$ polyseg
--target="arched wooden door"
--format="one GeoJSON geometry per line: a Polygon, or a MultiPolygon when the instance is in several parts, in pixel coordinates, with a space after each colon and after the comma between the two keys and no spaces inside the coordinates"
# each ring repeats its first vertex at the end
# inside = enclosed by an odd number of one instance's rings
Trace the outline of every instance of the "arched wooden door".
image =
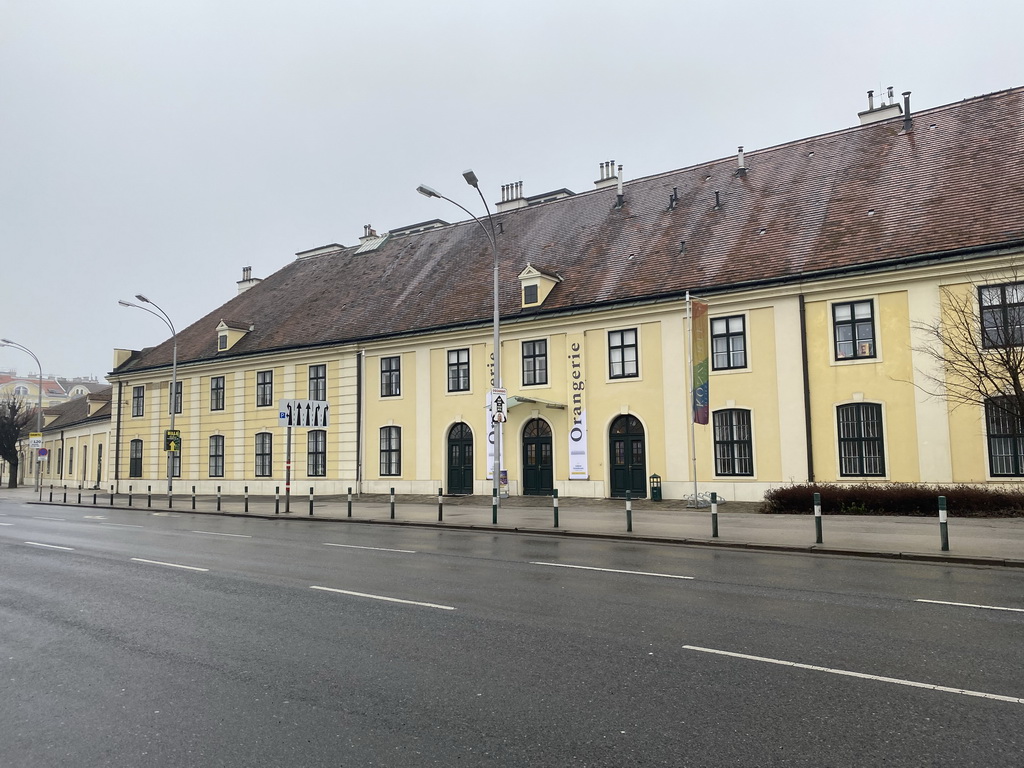
{"type": "Polygon", "coordinates": [[[647,493],[645,433],[642,425],[636,417],[631,415],[622,415],[614,420],[610,428],[609,452],[611,472],[611,497],[624,498],[628,490],[633,498],[645,498],[647,493]]]}
{"type": "Polygon", "coordinates": [[[447,440],[448,464],[448,486],[447,493],[453,495],[468,495],[473,493],[474,476],[473,459],[473,445],[472,432],[467,424],[461,422],[452,426],[449,431],[447,440]]]}
{"type": "Polygon", "coordinates": [[[523,495],[553,495],[553,486],[552,435],[550,425],[542,419],[531,419],[524,427],[522,441],[523,495]]]}

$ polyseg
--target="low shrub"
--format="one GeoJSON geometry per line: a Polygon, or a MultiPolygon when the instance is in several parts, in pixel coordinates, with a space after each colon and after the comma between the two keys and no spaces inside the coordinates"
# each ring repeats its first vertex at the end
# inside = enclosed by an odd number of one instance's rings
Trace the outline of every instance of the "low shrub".
{"type": "Polygon", "coordinates": [[[864,483],[859,485],[805,484],[780,487],[767,491],[760,512],[768,514],[813,514],[813,493],[821,494],[822,513],[832,515],[871,515],[938,516],[938,496],[946,496],[948,513],[952,517],[1024,517],[1024,490],[972,486],[963,484],[946,486],[899,483],[878,484],[864,483]]]}

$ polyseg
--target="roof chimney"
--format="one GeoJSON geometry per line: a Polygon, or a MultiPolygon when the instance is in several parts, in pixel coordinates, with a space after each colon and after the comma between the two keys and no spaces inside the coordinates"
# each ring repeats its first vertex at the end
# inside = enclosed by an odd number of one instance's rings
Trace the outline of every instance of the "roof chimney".
{"type": "Polygon", "coordinates": [[[253,287],[263,280],[259,278],[252,278],[252,266],[245,266],[242,271],[242,280],[237,281],[238,290],[236,291],[240,294],[253,287]]]}
{"type": "Polygon", "coordinates": [[[523,181],[518,181],[511,183],[502,185],[501,190],[502,197],[500,202],[495,205],[496,211],[504,211],[513,210],[527,206],[528,202],[523,195],[523,181]]]}
{"type": "Polygon", "coordinates": [[[621,163],[617,167],[617,198],[616,207],[620,207],[624,204],[623,183],[623,167],[621,163]]]}
{"type": "Polygon", "coordinates": [[[743,146],[738,146],[738,154],[737,158],[738,162],[737,175],[744,176],[746,173],[746,169],[744,157],[744,151],[743,146]]]}
{"type": "Polygon", "coordinates": [[[615,173],[615,160],[611,160],[600,163],[600,178],[594,182],[596,189],[600,189],[615,185],[618,179],[615,173]]]}
{"type": "Polygon", "coordinates": [[[880,97],[878,107],[875,106],[874,91],[872,90],[867,91],[868,99],[868,109],[858,113],[861,126],[893,118],[902,114],[902,110],[899,104],[893,101],[893,89],[891,85],[887,90],[888,92],[888,104],[885,99],[880,97]]]}
{"type": "Polygon", "coordinates": [[[366,224],[368,225],[364,225],[364,232],[363,236],[359,238],[361,244],[371,240],[378,238],[377,234],[370,224],[366,224]]]}
{"type": "Polygon", "coordinates": [[[904,100],[904,116],[903,127],[905,132],[909,132],[912,126],[912,122],[910,106],[910,99],[911,91],[906,91],[902,93],[904,100]]]}

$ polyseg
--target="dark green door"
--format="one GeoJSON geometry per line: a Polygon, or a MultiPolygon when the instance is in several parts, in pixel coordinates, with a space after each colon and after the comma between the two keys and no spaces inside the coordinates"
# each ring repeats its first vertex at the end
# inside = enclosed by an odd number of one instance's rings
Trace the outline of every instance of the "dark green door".
{"type": "Polygon", "coordinates": [[[623,498],[629,490],[633,498],[643,498],[647,496],[645,436],[643,426],[635,416],[624,415],[617,418],[611,425],[609,447],[611,471],[611,497],[623,498]]]}
{"type": "Polygon", "coordinates": [[[553,495],[552,433],[549,424],[541,419],[533,419],[526,424],[523,433],[523,495],[553,495]]]}
{"type": "Polygon", "coordinates": [[[471,429],[464,423],[457,423],[450,430],[448,434],[448,494],[455,495],[468,495],[473,493],[474,472],[473,467],[473,443],[471,429]]]}

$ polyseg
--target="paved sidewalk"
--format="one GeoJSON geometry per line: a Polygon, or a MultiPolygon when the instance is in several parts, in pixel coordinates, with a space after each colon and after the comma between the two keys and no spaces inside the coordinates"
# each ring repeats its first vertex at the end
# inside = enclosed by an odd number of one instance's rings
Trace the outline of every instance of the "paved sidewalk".
{"type": "MultiPolygon", "coordinates": [[[[755,512],[759,505],[733,502],[718,506],[718,537],[713,539],[711,509],[692,509],[676,499],[660,503],[643,500],[632,501],[630,532],[624,500],[560,498],[556,529],[552,499],[539,497],[514,497],[502,500],[497,525],[492,522],[491,497],[444,497],[440,522],[437,497],[396,496],[393,515],[389,495],[354,495],[350,511],[346,496],[315,497],[310,515],[309,495],[292,495],[289,512],[285,512],[285,498],[249,497],[232,496],[221,497],[219,513],[215,496],[200,496],[195,498],[195,513],[217,514],[349,524],[407,525],[660,542],[679,544],[975,564],[1024,568],[1024,518],[958,519],[951,509],[948,524],[949,552],[942,552],[939,518],[822,515],[823,544],[817,544],[814,515],[766,515],[755,512]]],[[[141,512],[168,512],[167,495],[133,494],[130,507],[141,512]]],[[[95,511],[111,507],[110,493],[82,490],[81,508],[95,511]]],[[[32,487],[0,490],[0,499],[40,504],[32,487]]],[[[78,489],[68,489],[66,503],[61,489],[54,489],[52,503],[78,507],[78,489]]],[[[174,496],[172,511],[193,512],[190,493],[174,496]]],[[[127,493],[113,497],[114,508],[129,508],[127,493]]],[[[40,503],[50,504],[48,486],[40,503]]]]}

